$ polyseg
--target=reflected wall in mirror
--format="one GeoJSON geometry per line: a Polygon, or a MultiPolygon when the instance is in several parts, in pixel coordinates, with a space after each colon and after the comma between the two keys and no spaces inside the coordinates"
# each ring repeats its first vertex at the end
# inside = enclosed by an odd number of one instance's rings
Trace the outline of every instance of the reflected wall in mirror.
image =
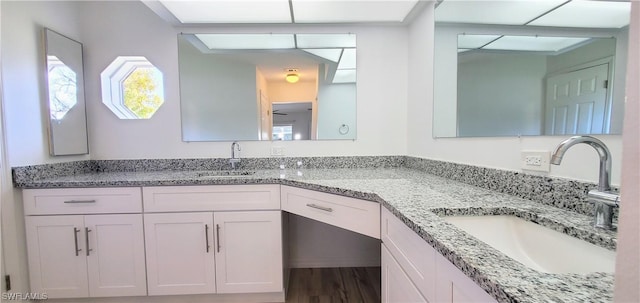
{"type": "Polygon", "coordinates": [[[354,34],[180,34],[178,38],[182,129],[183,141],[287,140],[352,140],[356,138],[356,39],[354,34]],[[340,132],[341,125],[349,125],[351,132],[340,132]]]}
{"type": "Polygon", "coordinates": [[[49,146],[50,154],[54,156],[84,154],[88,154],[88,145],[83,76],[83,63],[82,44],[45,27],[44,31],[45,49],[45,58],[46,66],[44,71],[46,87],[46,107],[48,111],[48,118],[49,146]]]}
{"type": "MultiPolygon", "coordinates": [[[[622,28],[574,28],[570,25],[555,27],[547,26],[533,26],[529,23],[503,25],[489,24],[501,18],[492,15],[485,20],[468,20],[484,24],[471,24],[454,18],[466,18],[443,4],[452,3],[446,0],[436,10],[435,53],[434,114],[433,137],[537,136],[544,135],[599,134],[620,134],[622,129],[627,48],[627,21],[622,20],[622,28]]],[[[470,1],[454,1],[453,6],[474,6],[470,1]]],[[[553,10],[540,9],[538,13],[552,16],[553,10]]],[[[518,7],[518,2],[513,2],[514,7],[518,7]]],[[[473,11],[482,10],[476,6],[473,11]]]]}

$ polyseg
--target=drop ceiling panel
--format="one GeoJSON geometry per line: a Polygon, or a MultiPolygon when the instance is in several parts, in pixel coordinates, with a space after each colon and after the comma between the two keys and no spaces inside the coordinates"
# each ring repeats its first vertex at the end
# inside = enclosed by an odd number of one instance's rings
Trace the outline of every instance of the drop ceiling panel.
{"type": "Polygon", "coordinates": [[[490,42],[500,37],[500,35],[458,35],[458,49],[470,49],[477,48],[481,47],[490,42]]]}
{"type": "Polygon", "coordinates": [[[338,65],[338,69],[340,70],[345,69],[355,69],[356,67],[356,49],[350,48],[352,49],[344,49],[338,65]]]}
{"type": "Polygon", "coordinates": [[[336,72],[334,76],[333,83],[355,83],[356,81],[356,70],[336,70],[336,72]]]}
{"type": "Polygon", "coordinates": [[[562,50],[577,44],[584,42],[592,38],[581,38],[559,37],[546,37],[524,36],[503,36],[503,37],[482,48],[484,49],[503,50],[534,51],[545,51],[554,52],[562,50]]]}
{"type": "Polygon", "coordinates": [[[158,0],[181,22],[184,23],[291,23],[291,18],[288,0],[270,0],[266,1],[254,0],[233,0],[197,1],[158,0]]]}
{"type": "Polygon", "coordinates": [[[235,34],[194,34],[199,39],[210,49],[228,49],[226,50],[239,49],[290,49],[295,48],[294,34],[245,34],[241,35],[235,34]]]}
{"type": "Polygon", "coordinates": [[[530,23],[530,25],[543,26],[577,27],[608,28],[620,28],[628,25],[630,20],[630,2],[602,1],[572,1],[530,23]]]}
{"type": "Polygon", "coordinates": [[[534,1],[528,0],[498,1],[463,1],[445,0],[437,7],[435,21],[440,22],[471,23],[486,24],[523,25],[533,19],[565,2],[567,0],[538,0],[534,1]]]}
{"type": "Polygon", "coordinates": [[[416,0],[387,0],[365,1],[353,1],[301,0],[292,0],[292,7],[296,23],[340,23],[363,22],[402,22],[418,1],[416,0]]]}
{"type": "Polygon", "coordinates": [[[339,61],[342,51],[342,49],[302,49],[305,51],[314,55],[337,63],[339,61]]]}

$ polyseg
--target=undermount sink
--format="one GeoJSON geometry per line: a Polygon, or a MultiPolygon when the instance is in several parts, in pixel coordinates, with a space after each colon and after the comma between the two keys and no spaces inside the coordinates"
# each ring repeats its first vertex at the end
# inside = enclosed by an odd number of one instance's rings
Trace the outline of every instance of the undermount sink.
{"type": "Polygon", "coordinates": [[[238,177],[249,176],[255,174],[255,172],[253,171],[231,171],[228,170],[224,171],[210,171],[206,172],[198,173],[197,177],[200,178],[211,178],[230,177],[238,177]]]}
{"type": "Polygon", "coordinates": [[[515,260],[532,269],[543,272],[552,273],[576,273],[581,274],[593,272],[614,272],[615,266],[615,252],[528,221],[513,216],[499,215],[497,216],[460,216],[442,217],[445,221],[452,224],[515,260]]]}

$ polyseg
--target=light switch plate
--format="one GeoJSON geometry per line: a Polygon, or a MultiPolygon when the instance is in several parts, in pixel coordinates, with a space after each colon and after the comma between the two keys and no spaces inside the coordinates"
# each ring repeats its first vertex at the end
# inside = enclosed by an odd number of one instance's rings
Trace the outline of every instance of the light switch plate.
{"type": "Polygon", "coordinates": [[[548,172],[550,171],[550,151],[521,151],[521,166],[523,170],[537,171],[548,172]]]}

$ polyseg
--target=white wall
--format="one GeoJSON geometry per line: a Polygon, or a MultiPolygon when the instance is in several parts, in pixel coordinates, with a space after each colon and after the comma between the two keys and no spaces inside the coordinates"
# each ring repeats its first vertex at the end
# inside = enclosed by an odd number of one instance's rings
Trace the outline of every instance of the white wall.
{"type": "MultiPolygon", "coordinates": [[[[433,110],[434,97],[433,95],[434,37],[433,8],[426,8],[421,15],[414,20],[409,29],[409,70],[407,148],[407,155],[460,163],[511,170],[520,170],[520,151],[525,150],[545,150],[550,151],[566,137],[550,137],[546,136],[534,137],[466,138],[447,138],[433,139],[432,134],[433,110]]],[[[590,147],[585,145],[574,147],[568,151],[561,165],[551,167],[550,175],[588,181],[597,182],[598,172],[598,160],[597,153],[590,147]]],[[[620,184],[622,137],[617,135],[598,136],[606,143],[612,152],[613,162],[612,183],[616,185],[620,184]]]]}
{"type": "Polygon", "coordinates": [[[185,39],[179,39],[180,89],[181,107],[183,134],[183,140],[188,141],[212,141],[257,140],[259,136],[257,115],[258,107],[255,91],[259,85],[256,66],[249,63],[234,60],[223,54],[204,54],[185,39]]]}
{"type": "Polygon", "coordinates": [[[79,13],[77,2],[23,1],[0,1],[1,11],[1,31],[0,36],[2,48],[2,102],[4,125],[4,150],[6,158],[2,168],[3,172],[1,188],[2,218],[2,240],[4,264],[3,271],[11,276],[14,293],[27,291],[26,256],[23,210],[19,192],[12,187],[10,167],[26,165],[88,159],[89,155],[52,157],[48,153],[48,140],[46,130],[47,113],[45,104],[44,81],[45,63],[44,59],[43,28],[48,27],[75,40],[82,42],[78,17],[79,13]]]}
{"type": "MultiPolygon", "coordinates": [[[[319,86],[317,107],[318,109],[317,138],[322,140],[331,139],[356,139],[358,135],[357,120],[355,119],[358,108],[369,106],[363,101],[360,106],[357,106],[356,97],[357,99],[356,87],[354,84],[346,83],[344,84],[322,84],[319,86]],[[343,125],[347,126],[342,129],[346,134],[340,133],[340,130],[343,125]]],[[[396,122],[392,119],[386,120],[381,124],[392,124],[396,122]]],[[[401,100],[393,101],[389,101],[399,105],[401,100]]],[[[384,140],[384,138],[379,139],[384,140]]]]}
{"type": "Polygon", "coordinates": [[[71,2],[25,1],[2,1],[2,29],[1,36],[3,49],[2,54],[2,64],[4,91],[4,107],[6,131],[7,154],[11,166],[68,161],[88,158],[88,156],[75,156],[53,157],[49,156],[45,99],[44,86],[44,57],[43,28],[47,27],[75,40],[82,42],[78,17],[78,9],[76,3],[71,2]]]}
{"type": "Polygon", "coordinates": [[[406,28],[378,26],[246,26],[207,28],[203,27],[175,29],[166,23],[140,2],[111,1],[102,3],[82,2],[83,41],[85,45],[86,86],[89,116],[91,159],[229,157],[229,142],[198,142],[186,143],[181,141],[177,49],[177,32],[223,32],[244,33],[285,32],[329,33],[350,32],[357,34],[358,48],[358,79],[357,94],[359,102],[357,116],[358,130],[358,140],[286,142],[241,142],[244,157],[269,157],[271,145],[284,146],[286,156],[392,155],[406,154],[406,140],[407,34],[406,28]],[[164,73],[165,87],[165,103],[150,120],[119,120],[100,102],[99,73],[118,55],[144,55],[164,73]]]}
{"type": "Polygon", "coordinates": [[[269,98],[272,103],[281,102],[315,102],[317,89],[315,80],[309,80],[307,81],[301,81],[294,83],[290,83],[283,81],[268,81],[268,86],[269,98]]]}
{"type": "Polygon", "coordinates": [[[546,56],[536,55],[482,53],[468,54],[459,54],[457,89],[457,122],[458,136],[464,137],[475,136],[501,136],[538,135],[542,134],[543,116],[543,79],[546,74],[546,56]],[[540,102],[531,102],[536,100],[540,102]]]}

